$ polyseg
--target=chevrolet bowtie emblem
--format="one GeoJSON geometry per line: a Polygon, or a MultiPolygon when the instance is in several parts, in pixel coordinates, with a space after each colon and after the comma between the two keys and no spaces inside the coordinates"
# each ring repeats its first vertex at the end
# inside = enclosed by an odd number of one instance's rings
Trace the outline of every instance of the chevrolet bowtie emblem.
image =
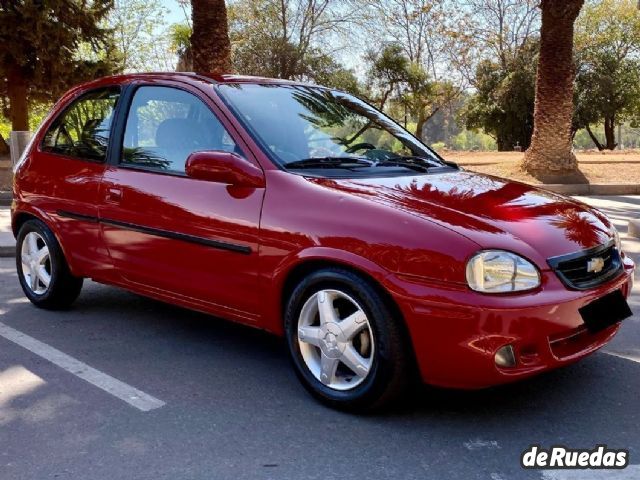
{"type": "Polygon", "coordinates": [[[602,271],[605,267],[605,263],[604,259],[600,257],[597,257],[592,259],[588,261],[587,268],[588,272],[594,273],[598,273],[602,271]]]}

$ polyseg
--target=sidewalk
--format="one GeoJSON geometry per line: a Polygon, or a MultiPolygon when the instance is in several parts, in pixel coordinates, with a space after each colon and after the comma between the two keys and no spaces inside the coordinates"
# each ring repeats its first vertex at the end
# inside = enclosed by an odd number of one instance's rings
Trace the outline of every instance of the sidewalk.
{"type": "Polygon", "coordinates": [[[15,240],[11,230],[10,211],[9,207],[0,205],[0,257],[13,257],[15,254],[15,240]]]}

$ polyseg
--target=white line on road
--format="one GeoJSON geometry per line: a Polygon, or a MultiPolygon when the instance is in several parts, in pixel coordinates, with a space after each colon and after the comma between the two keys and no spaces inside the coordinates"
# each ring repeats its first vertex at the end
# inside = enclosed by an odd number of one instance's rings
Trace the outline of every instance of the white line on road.
{"type": "Polygon", "coordinates": [[[638,363],[640,363],[640,354],[632,354],[620,353],[609,351],[603,351],[605,354],[632,361],[638,363]]]}
{"type": "Polygon", "coordinates": [[[621,470],[613,470],[609,469],[601,470],[567,470],[547,471],[542,474],[542,480],[637,480],[640,476],[640,465],[630,465],[626,468],[621,470]]]}
{"type": "Polygon", "coordinates": [[[144,412],[159,408],[165,405],[164,402],[102,372],[38,340],[8,326],[0,322],[0,336],[24,348],[82,379],[144,412]]]}

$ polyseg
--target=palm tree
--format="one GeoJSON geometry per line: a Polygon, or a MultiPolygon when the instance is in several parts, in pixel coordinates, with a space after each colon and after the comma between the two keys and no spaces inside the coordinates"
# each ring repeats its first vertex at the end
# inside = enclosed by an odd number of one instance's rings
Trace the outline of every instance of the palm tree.
{"type": "Polygon", "coordinates": [[[224,0],[191,0],[193,29],[191,36],[191,45],[194,71],[204,73],[227,73],[231,71],[231,46],[228,31],[227,12],[224,0]]]}
{"type": "Polygon", "coordinates": [[[537,73],[534,121],[534,130],[531,145],[525,155],[523,166],[531,174],[564,174],[576,172],[578,168],[577,161],[572,149],[572,120],[574,107],[573,98],[575,74],[575,67],[573,61],[573,47],[574,25],[585,0],[542,0],[540,6],[542,10],[541,42],[537,73]]]}

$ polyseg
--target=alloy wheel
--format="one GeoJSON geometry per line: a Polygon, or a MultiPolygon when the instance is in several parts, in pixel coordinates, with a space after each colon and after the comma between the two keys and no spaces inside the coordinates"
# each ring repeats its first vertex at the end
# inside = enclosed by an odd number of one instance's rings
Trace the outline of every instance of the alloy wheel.
{"type": "Polygon", "coordinates": [[[21,247],[21,253],[22,273],[25,283],[32,293],[39,295],[44,295],[50,287],[52,271],[49,249],[43,237],[38,233],[32,231],[25,235],[21,247]]]}
{"type": "Polygon", "coordinates": [[[375,341],[367,315],[357,302],[345,293],[338,290],[320,290],[310,297],[302,307],[298,321],[298,343],[302,357],[308,369],[321,383],[330,388],[343,391],[350,390],[361,384],[368,376],[372,368],[375,350],[375,341]]]}

